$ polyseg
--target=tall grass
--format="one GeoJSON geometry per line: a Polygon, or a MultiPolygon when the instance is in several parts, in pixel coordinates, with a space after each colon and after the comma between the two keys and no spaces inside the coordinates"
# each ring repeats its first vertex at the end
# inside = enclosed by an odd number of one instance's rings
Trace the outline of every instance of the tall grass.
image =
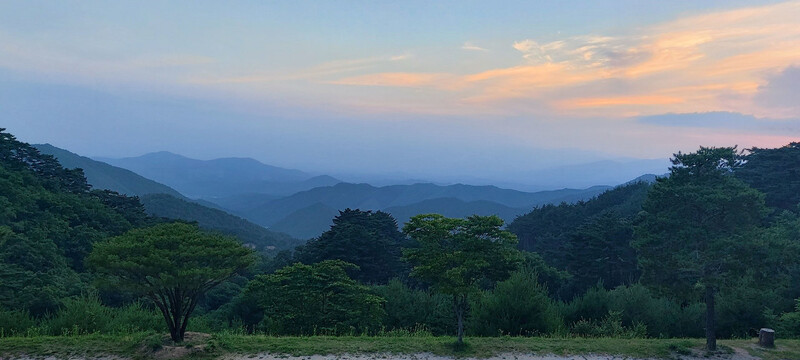
{"type": "Polygon", "coordinates": [[[25,312],[15,310],[7,311],[0,310],[0,337],[21,336],[33,337],[45,335],[62,336],[68,336],[92,334],[128,334],[140,332],[162,332],[166,331],[163,318],[159,313],[144,307],[139,303],[134,303],[121,308],[114,308],[103,305],[95,294],[87,294],[77,298],[65,300],[62,307],[55,313],[46,315],[38,319],[31,316],[25,312]]]}

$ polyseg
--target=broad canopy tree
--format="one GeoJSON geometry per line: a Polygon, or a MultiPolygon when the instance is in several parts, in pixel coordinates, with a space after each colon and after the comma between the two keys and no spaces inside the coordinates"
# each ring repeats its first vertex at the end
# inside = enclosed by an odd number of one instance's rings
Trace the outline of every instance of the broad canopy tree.
{"type": "Polygon", "coordinates": [[[498,216],[472,216],[466,219],[447,218],[437,214],[423,214],[411,218],[402,231],[419,243],[418,247],[404,250],[404,258],[413,265],[411,276],[431,284],[435,291],[452,296],[457,323],[458,344],[463,344],[464,324],[469,296],[479,291],[479,284],[484,281],[496,282],[506,279],[522,263],[522,256],[516,248],[517,242],[516,236],[509,232],[501,229],[503,222],[498,216]]]}
{"type": "Polygon", "coordinates": [[[755,266],[754,262],[748,261],[748,254],[757,253],[758,247],[767,245],[757,240],[756,234],[767,212],[763,195],[732,176],[734,170],[741,165],[741,158],[735,148],[701,148],[698,152],[685,154],[679,153],[674,156],[669,177],[659,179],[649,192],[636,226],[636,238],[633,243],[639,254],[639,262],[643,271],[642,282],[655,288],[687,300],[698,297],[701,292],[706,305],[706,327],[707,349],[716,350],[715,298],[719,291],[747,272],[746,266],[755,266]]]}
{"type": "Polygon", "coordinates": [[[251,250],[243,246],[233,238],[213,233],[205,233],[193,225],[182,223],[168,223],[147,228],[135,229],[104,242],[96,243],[88,259],[89,263],[101,276],[101,285],[145,295],[153,301],[162,314],[168,326],[173,341],[182,343],[188,321],[200,298],[203,294],[254,263],[255,258],[251,250]]]}

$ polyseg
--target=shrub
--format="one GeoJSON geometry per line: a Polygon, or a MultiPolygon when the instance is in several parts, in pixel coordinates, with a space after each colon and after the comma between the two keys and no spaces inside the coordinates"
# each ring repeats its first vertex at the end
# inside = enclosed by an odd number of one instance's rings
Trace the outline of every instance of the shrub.
{"type": "Polygon", "coordinates": [[[795,310],[791,312],[784,313],[778,317],[773,321],[777,332],[783,337],[791,337],[795,338],[800,336],[800,299],[796,299],[795,310]]]}
{"type": "Polygon", "coordinates": [[[0,337],[15,336],[25,334],[27,330],[36,326],[36,321],[32,318],[28,312],[20,310],[0,310],[0,337]]]}
{"type": "Polygon", "coordinates": [[[472,304],[471,328],[474,334],[483,336],[502,335],[526,336],[555,333],[563,324],[557,309],[548,297],[547,289],[538,283],[536,275],[529,271],[524,270],[515,273],[508,279],[497,284],[494,290],[484,292],[472,304]]]}
{"type": "Polygon", "coordinates": [[[783,298],[773,289],[765,289],[757,284],[753,284],[751,280],[743,278],[737,286],[720,292],[717,298],[717,334],[721,337],[737,337],[742,338],[757,335],[759,329],[767,325],[769,320],[764,315],[767,306],[777,309],[791,308],[791,303],[782,306],[783,298]]]}
{"type": "Polygon", "coordinates": [[[125,334],[151,331],[162,332],[166,330],[163,319],[160,314],[152,310],[144,308],[140,303],[134,303],[121,308],[114,308],[103,305],[96,294],[86,294],[79,297],[65,300],[62,308],[56,313],[43,319],[41,323],[41,328],[50,335],[78,335],[95,333],[116,334],[125,334]]]}
{"type": "Polygon", "coordinates": [[[578,320],[572,325],[570,330],[573,335],[585,337],[599,337],[622,338],[643,338],[647,336],[647,328],[645,324],[638,322],[628,327],[622,325],[622,316],[621,312],[615,311],[610,311],[607,315],[599,321],[592,321],[584,319],[578,320]]]}
{"type": "Polygon", "coordinates": [[[277,334],[310,335],[329,335],[374,333],[380,330],[380,321],[384,315],[383,304],[385,300],[373,294],[371,289],[358,283],[347,275],[346,271],[356,266],[339,260],[328,260],[312,265],[297,264],[283,268],[270,275],[259,275],[247,285],[245,297],[257,300],[257,304],[263,309],[268,323],[267,332],[277,334]]]}
{"type": "Polygon", "coordinates": [[[428,331],[436,335],[452,333],[454,318],[452,300],[448,296],[410,288],[397,279],[393,279],[386,285],[374,287],[376,293],[386,300],[384,308],[386,313],[382,321],[385,331],[406,331],[411,332],[428,331]]]}
{"type": "Polygon", "coordinates": [[[578,326],[579,334],[586,333],[582,329],[587,325],[580,321],[588,322],[595,325],[599,324],[612,312],[619,313],[620,321],[622,326],[633,329],[640,322],[647,330],[646,335],[652,337],[703,337],[703,325],[704,307],[702,303],[681,304],[662,297],[657,296],[640,284],[636,284],[628,286],[620,286],[612,290],[605,290],[599,285],[589,290],[583,295],[568,303],[560,303],[559,306],[566,323],[571,324],[571,331],[576,331],[574,327],[578,326]]]}
{"type": "Polygon", "coordinates": [[[49,316],[43,321],[43,326],[52,335],[75,335],[95,333],[105,330],[112,316],[111,309],[102,305],[97,297],[92,295],[83,295],[77,298],[68,299],[63,302],[63,305],[56,314],[49,316]]]}
{"type": "Polygon", "coordinates": [[[167,331],[162,315],[158,312],[154,310],[146,308],[138,301],[121,308],[110,308],[112,317],[105,328],[101,332],[113,334],[124,334],[140,332],[157,332],[161,333],[167,331]]]}

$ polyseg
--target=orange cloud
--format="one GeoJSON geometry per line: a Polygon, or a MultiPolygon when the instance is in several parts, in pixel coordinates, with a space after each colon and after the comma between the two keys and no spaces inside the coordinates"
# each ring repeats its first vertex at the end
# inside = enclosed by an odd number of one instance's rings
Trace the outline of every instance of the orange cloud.
{"type": "Polygon", "coordinates": [[[682,103],[686,100],[678,97],[655,95],[645,95],[641,96],[604,97],[594,98],[582,98],[565,100],[560,102],[561,107],[568,108],[605,107],[610,106],[633,105],[664,105],[682,103]]]}
{"type": "MultiPolygon", "coordinates": [[[[571,111],[580,116],[624,116],[670,112],[735,111],[764,117],[779,116],[779,112],[752,101],[769,75],[789,66],[800,64],[800,0],[783,3],[750,7],[683,17],[639,29],[634,33],[618,35],[588,34],[544,41],[520,38],[505,44],[506,51],[519,53],[519,62],[510,66],[487,66],[474,70],[475,63],[469,63],[469,72],[430,70],[407,56],[368,58],[330,62],[293,72],[223,77],[196,82],[212,86],[234,86],[249,87],[254,91],[267,87],[264,83],[285,82],[289,85],[273,85],[292,89],[291,82],[297,82],[303,93],[318,91],[332,101],[348,106],[353,103],[349,97],[358,96],[361,100],[353,106],[366,107],[371,100],[377,103],[374,108],[397,109],[415,109],[432,113],[476,113],[527,114],[554,111],[560,114],[571,111]],[[393,105],[383,103],[383,97],[370,94],[369,87],[382,87],[396,95],[392,97],[393,105]],[[319,84],[351,87],[346,91],[334,91],[319,84]]],[[[492,51],[481,55],[482,61],[491,61],[493,56],[506,56],[495,44],[492,51]]],[[[470,50],[485,49],[468,42],[461,47],[470,50]]],[[[449,64],[460,58],[439,59],[449,64]]]]}
{"type": "Polygon", "coordinates": [[[366,86],[399,87],[427,87],[448,89],[453,76],[448,74],[428,73],[377,73],[372,74],[343,78],[335,81],[327,82],[331,84],[343,85],[366,86]]]}

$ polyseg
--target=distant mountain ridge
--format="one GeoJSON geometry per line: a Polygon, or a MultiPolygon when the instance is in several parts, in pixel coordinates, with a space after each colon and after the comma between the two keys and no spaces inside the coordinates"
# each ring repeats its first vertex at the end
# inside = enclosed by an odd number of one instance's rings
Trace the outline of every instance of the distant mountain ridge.
{"type": "Polygon", "coordinates": [[[123,169],[64,150],[48,144],[33,145],[42,153],[52,155],[66,168],[82,168],[89,184],[98,189],[107,189],[133,196],[138,196],[148,214],[152,216],[198,222],[199,227],[235,236],[244,243],[260,250],[269,251],[292,248],[299,244],[299,240],[288,235],[274,232],[263,227],[219,209],[217,205],[201,201],[190,201],[177,191],[167,186],[141,176],[129,170],[123,169]]]}
{"type": "Polygon", "coordinates": [[[425,182],[402,185],[375,186],[364,183],[348,183],[329,176],[314,176],[301,171],[270,166],[248,158],[225,158],[210,160],[198,160],[167,152],[156,152],[137,157],[118,159],[105,159],[112,164],[126,168],[144,176],[166,184],[188,196],[218,209],[223,209],[264,227],[305,239],[317,236],[330,227],[333,216],[345,208],[386,211],[393,214],[401,225],[412,216],[422,213],[438,213],[451,217],[463,217],[471,215],[497,215],[508,222],[538,206],[548,204],[571,203],[592,198],[611,188],[611,186],[594,186],[583,189],[566,189],[532,192],[506,189],[491,185],[467,185],[463,184],[441,185],[425,182]]]}
{"type": "Polygon", "coordinates": [[[170,187],[144,177],[132,171],[113,166],[106,163],[76,154],[49,144],[33,144],[42,153],[52,155],[66,168],[82,168],[89,184],[98,189],[109,189],[130,196],[137,196],[160,193],[168,194],[177,198],[184,198],[182,194],[170,187]]]}
{"type": "Polygon", "coordinates": [[[282,231],[294,236],[306,238],[318,235],[329,227],[332,211],[348,208],[367,210],[382,210],[393,214],[401,225],[412,216],[421,213],[437,213],[453,217],[461,217],[474,214],[483,215],[498,215],[509,223],[517,216],[529,211],[535,206],[552,203],[571,202],[589,199],[611,188],[610,186],[597,186],[586,189],[566,189],[533,193],[498,188],[493,186],[475,186],[459,184],[444,186],[426,183],[409,185],[397,185],[377,187],[367,184],[338,183],[332,186],[320,187],[276,199],[263,199],[252,203],[238,202],[239,208],[229,208],[235,213],[266,227],[282,231]],[[305,223],[301,225],[299,219],[304,219],[305,223]]]}
{"type": "Polygon", "coordinates": [[[332,185],[340,181],[328,176],[314,176],[298,170],[282,168],[265,164],[251,158],[221,158],[210,160],[199,160],[164,151],[133,157],[116,159],[112,158],[96,158],[112,165],[130,170],[145,177],[170,186],[191,198],[211,198],[231,196],[243,193],[257,193],[283,196],[320,186],[332,185]]]}

